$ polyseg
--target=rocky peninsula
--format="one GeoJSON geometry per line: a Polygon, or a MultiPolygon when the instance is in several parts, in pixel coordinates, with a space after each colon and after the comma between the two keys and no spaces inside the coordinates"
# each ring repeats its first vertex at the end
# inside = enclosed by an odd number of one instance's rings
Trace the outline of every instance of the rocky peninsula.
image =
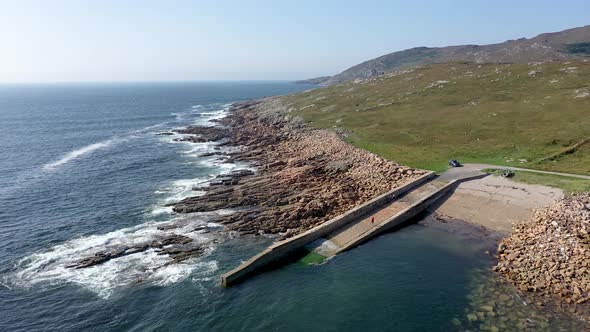
{"type": "Polygon", "coordinates": [[[206,191],[204,195],[187,198],[171,205],[176,213],[204,212],[225,209],[234,209],[238,211],[219,220],[230,231],[237,231],[243,234],[277,234],[284,238],[295,235],[314,227],[356,206],[422,175],[425,171],[404,167],[346,143],[342,134],[327,130],[309,128],[299,119],[290,115],[288,110],[278,98],[268,98],[263,100],[234,104],[225,118],[218,120],[220,127],[193,127],[177,130],[178,133],[189,134],[181,140],[194,142],[221,141],[220,145],[240,147],[236,152],[213,152],[206,155],[219,155],[227,162],[246,162],[256,168],[255,172],[243,170],[220,176],[207,187],[198,189],[206,191]]]}

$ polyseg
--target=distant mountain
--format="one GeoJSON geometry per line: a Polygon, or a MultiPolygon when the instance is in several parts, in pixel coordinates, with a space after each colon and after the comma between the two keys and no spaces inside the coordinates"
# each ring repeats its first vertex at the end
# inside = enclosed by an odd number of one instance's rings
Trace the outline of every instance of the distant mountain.
{"type": "Polygon", "coordinates": [[[315,84],[331,85],[357,79],[364,79],[410,67],[436,63],[460,62],[479,63],[523,63],[555,60],[578,59],[590,56],[590,25],[553,33],[545,33],[530,39],[523,38],[516,40],[510,40],[502,43],[486,45],[467,45],[431,48],[432,47],[419,47],[388,54],[352,67],[337,75],[328,78],[324,77],[309,80],[319,82],[315,84]]]}

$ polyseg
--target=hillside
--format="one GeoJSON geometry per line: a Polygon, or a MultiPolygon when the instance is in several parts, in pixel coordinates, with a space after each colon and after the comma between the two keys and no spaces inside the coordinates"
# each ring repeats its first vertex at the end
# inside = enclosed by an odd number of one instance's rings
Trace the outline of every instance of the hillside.
{"type": "Polygon", "coordinates": [[[350,133],[348,140],[353,144],[407,165],[439,171],[446,168],[447,160],[454,158],[467,162],[481,162],[575,173],[590,174],[590,61],[582,60],[575,62],[551,62],[531,64],[438,64],[412,69],[367,80],[332,86],[283,97],[283,103],[293,112],[318,127],[342,129],[350,133]]]}
{"type": "Polygon", "coordinates": [[[431,48],[432,47],[419,47],[392,53],[364,62],[328,79],[323,78],[320,83],[324,85],[332,85],[356,79],[364,79],[419,65],[454,62],[491,63],[523,63],[554,60],[579,59],[590,56],[590,25],[554,33],[545,33],[530,39],[523,38],[516,40],[510,40],[502,43],[478,46],[479,45],[467,45],[431,48]]]}

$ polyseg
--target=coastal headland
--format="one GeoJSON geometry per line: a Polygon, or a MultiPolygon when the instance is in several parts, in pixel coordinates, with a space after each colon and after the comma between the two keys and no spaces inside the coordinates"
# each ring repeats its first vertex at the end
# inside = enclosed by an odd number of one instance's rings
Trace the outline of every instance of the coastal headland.
{"type": "MultiPolygon", "coordinates": [[[[222,217],[216,221],[226,226],[226,230],[240,233],[272,236],[279,240],[289,238],[305,232],[379,195],[410,182],[424,175],[426,171],[403,166],[346,143],[347,131],[313,128],[291,113],[279,97],[233,104],[226,118],[217,120],[218,125],[213,127],[190,127],[176,131],[185,135],[182,140],[194,142],[219,141],[221,146],[235,146],[233,152],[211,152],[206,156],[217,156],[227,162],[244,162],[252,167],[220,176],[206,187],[194,188],[206,193],[171,204],[176,213],[204,212],[230,208],[235,212],[222,217]]],[[[538,214],[533,215],[534,210],[554,204],[564,205],[569,198],[561,189],[518,182],[490,175],[484,178],[463,183],[441,204],[430,210],[439,220],[462,220],[480,225],[502,236],[509,236],[513,227],[521,232],[528,232],[526,220],[538,220],[538,214]]],[[[530,278],[515,278],[512,262],[516,256],[506,254],[506,245],[502,242],[499,248],[500,265],[496,268],[521,291],[534,293],[542,287],[522,286],[522,279],[530,284],[530,278]]],[[[576,294],[572,302],[577,302],[575,308],[556,306],[565,312],[572,311],[582,319],[588,319],[586,283],[569,286],[560,279],[566,295],[576,294]]],[[[556,296],[541,293],[537,303],[542,306],[556,302],[556,296]]],[[[517,262],[532,261],[535,253],[519,254],[517,262]]],[[[564,269],[569,271],[579,264],[578,260],[565,262],[564,269]]],[[[517,240],[506,239],[513,245],[524,238],[517,235],[517,240]]],[[[578,219],[588,219],[587,213],[579,212],[578,219]]],[[[578,248],[579,258],[587,252],[578,248]]],[[[581,209],[587,209],[588,205],[576,204],[581,209]]],[[[526,237],[528,242],[542,239],[526,237]]],[[[580,277],[587,280],[582,270],[580,277]]],[[[578,234],[584,234],[585,226],[578,234]]]]}
{"type": "Polygon", "coordinates": [[[190,127],[179,132],[195,135],[184,139],[191,140],[216,140],[225,135],[222,145],[237,146],[239,151],[228,153],[220,153],[225,162],[245,162],[256,168],[255,172],[242,171],[221,176],[207,187],[200,189],[207,191],[204,195],[191,197],[172,204],[174,211],[178,213],[203,212],[221,209],[236,209],[235,213],[229,215],[218,221],[231,231],[237,231],[243,234],[274,234],[287,238],[312,228],[360,204],[423,175],[426,171],[403,166],[347,144],[336,132],[312,129],[304,125],[300,120],[282,112],[280,102],[273,98],[265,100],[235,104],[227,117],[219,120],[219,127],[190,127]]]}

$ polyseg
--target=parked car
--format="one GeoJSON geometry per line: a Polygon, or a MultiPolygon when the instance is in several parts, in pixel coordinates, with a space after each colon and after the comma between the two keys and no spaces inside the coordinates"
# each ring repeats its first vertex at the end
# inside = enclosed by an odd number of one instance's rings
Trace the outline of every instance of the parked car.
{"type": "Polygon", "coordinates": [[[461,167],[462,165],[456,160],[449,160],[448,164],[452,167],[461,167]]]}
{"type": "Polygon", "coordinates": [[[514,172],[513,171],[509,169],[504,169],[502,173],[502,177],[509,178],[513,176],[514,176],[514,172]]]}

